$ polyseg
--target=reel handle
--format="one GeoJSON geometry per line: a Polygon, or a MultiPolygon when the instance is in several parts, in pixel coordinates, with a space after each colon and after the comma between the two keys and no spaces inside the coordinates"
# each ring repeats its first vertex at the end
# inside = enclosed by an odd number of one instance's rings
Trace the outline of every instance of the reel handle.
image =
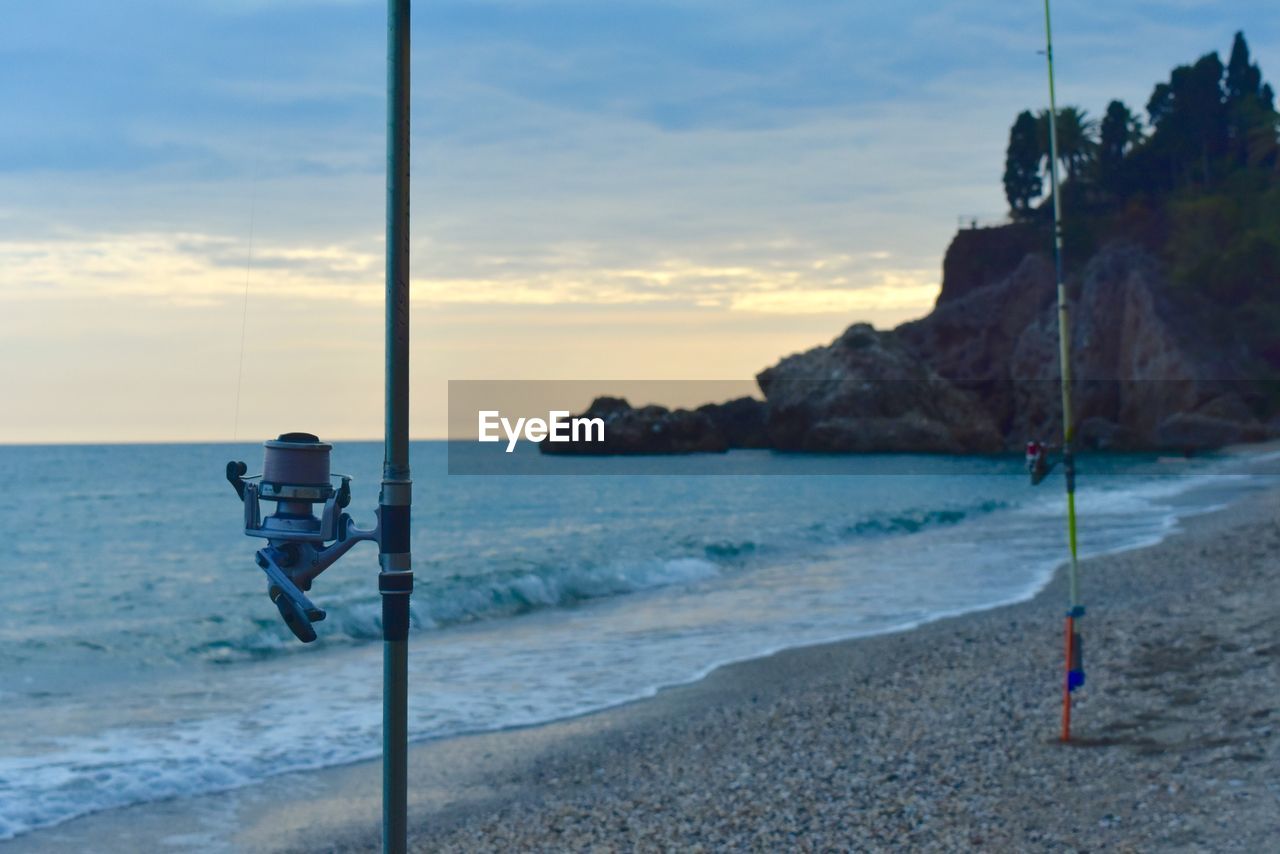
{"type": "Polygon", "coordinates": [[[242,477],[247,473],[247,466],[245,462],[241,461],[229,461],[226,466],[226,478],[235,490],[242,501],[244,500],[246,484],[242,477]]]}
{"type": "Polygon", "coordinates": [[[283,591],[277,589],[273,600],[283,620],[297,638],[303,643],[309,643],[317,640],[317,633],[301,606],[283,591]]]}
{"type": "Polygon", "coordinates": [[[261,549],[256,554],[257,563],[267,576],[269,582],[268,595],[276,605],[286,624],[301,642],[310,643],[318,638],[312,623],[325,619],[327,613],[313,604],[275,560],[273,549],[261,549]]]}

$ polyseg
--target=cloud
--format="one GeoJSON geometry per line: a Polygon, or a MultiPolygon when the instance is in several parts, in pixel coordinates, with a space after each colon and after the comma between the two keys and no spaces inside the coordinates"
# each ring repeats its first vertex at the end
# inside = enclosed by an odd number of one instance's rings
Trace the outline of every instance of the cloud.
{"type": "Polygon", "coordinates": [[[40,299],[65,300],[86,296],[109,297],[138,297],[185,304],[220,302],[244,295],[246,277],[272,296],[299,299],[374,301],[383,298],[379,280],[381,257],[340,246],[257,246],[251,260],[241,245],[219,236],[181,233],[138,233],[111,236],[16,242],[0,240],[0,302],[40,299]]]}
{"type": "MultiPolygon", "coordinates": [[[[772,248],[775,257],[765,265],[716,266],[688,258],[666,257],[650,267],[611,268],[607,254],[588,247],[569,247],[542,257],[541,267],[504,258],[475,258],[469,274],[413,277],[413,302],[424,305],[567,306],[661,305],[789,314],[897,310],[910,312],[936,297],[937,281],[926,271],[891,268],[892,254],[884,251],[813,258],[812,247],[790,241],[777,241],[772,248]],[[777,260],[784,252],[792,261],[777,260]]],[[[120,297],[183,305],[223,305],[260,297],[297,302],[382,303],[382,258],[372,237],[365,244],[255,245],[251,251],[242,243],[214,235],[183,233],[135,233],[102,238],[69,236],[41,241],[0,241],[0,302],[120,297]]]]}

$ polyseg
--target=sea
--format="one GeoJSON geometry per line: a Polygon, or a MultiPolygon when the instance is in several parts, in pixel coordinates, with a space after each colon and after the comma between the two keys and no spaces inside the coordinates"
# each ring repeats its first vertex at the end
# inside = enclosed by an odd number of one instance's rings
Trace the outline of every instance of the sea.
{"type": "MultiPolygon", "coordinates": [[[[661,457],[578,460],[518,449],[518,471],[494,456],[493,474],[451,474],[448,442],[413,444],[415,588],[410,658],[410,733],[415,741],[536,724],[622,704],[701,677],[720,665],[802,645],[910,629],[932,620],[1027,599],[1041,590],[1067,555],[1061,471],[1032,488],[1020,457],[872,456],[832,457],[742,450],[696,458],[661,457]]],[[[263,542],[243,536],[241,503],[223,476],[227,460],[242,459],[258,471],[260,445],[0,446],[0,841],[93,812],[244,787],[274,775],[365,760],[380,754],[382,673],[376,548],[361,544],[318,579],[310,597],[329,613],[314,644],[299,644],[282,624],[252,554],[263,542]]],[[[1158,543],[1187,516],[1230,505],[1277,483],[1276,474],[1257,474],[1258,454],[1190,458],[1085,455],[1079,462],[1078,498],[1081,553],[1085,557],[1158,543]]],[[[372,523],[381,469],[381,443],[338,443],[332,468],[355,476],[350,512],[360,524],[372,523]]]]}

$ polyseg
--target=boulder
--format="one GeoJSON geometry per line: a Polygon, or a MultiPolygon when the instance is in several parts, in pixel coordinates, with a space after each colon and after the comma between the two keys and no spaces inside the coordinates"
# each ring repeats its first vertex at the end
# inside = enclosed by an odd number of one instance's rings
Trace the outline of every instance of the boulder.
{"type": "Polygon", "coordinates": [[[572,417],[599,418],[604,421],[604,441],[552,442],[545,440],[539,444],[540,452],[550,454],[595,455],[634,454],[679,454],[703,452],[723,452],[728,450],[729,444],[710,416],[702,412],[683,409],[670,410],[665,407],[654,405],[634,408],[622,397],[598,397],[585,412],[572,417]]]}
{"type": "Polygon", "coordinates": [[[771,445],[777,449],[837,452],[990,452],[999,449],[1002,439],[978,398],[945,380],[892,333],[879,332],[867,324],[854,324],[831,344],[788,357],[756,376],[767,403],[766,429],[771,445]]]}
{"type": "Polygon", "coordinates": [[[1164,419],[1156,429],[1155,442],[1162,449],[1188,452],[1212,449],[1243,441],[1246,433],[1238,422],[1197,413],[1175,413],[1164,419]]]}
{"type": "Polygon", "coordinates": [[[1078,423],[1076,432],[1077,446],[1085,449],[1109,451],[1122,451],[1133,450],[1139,446],[1138,438],[1131,430],[1104,417],[1092,416],[1078,423]]]}
{"type": "Polygon", "coordinates": [[[766,428],[766,408],[764,402],[750,397],[742,397],[719,404],[711,403],[699,407],[696,411],[709,417],[730,448],[769,448],[770,444],[766,428]]]}

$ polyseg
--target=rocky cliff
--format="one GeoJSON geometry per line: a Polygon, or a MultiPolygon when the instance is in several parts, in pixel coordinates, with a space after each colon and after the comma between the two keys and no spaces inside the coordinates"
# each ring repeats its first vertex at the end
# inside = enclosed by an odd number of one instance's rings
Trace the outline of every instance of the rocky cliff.
{"type": "MultiPolygon", "coordinates": [[[[1159,264],[1148,253],[1132,245],[1114,244],[1099,252],[1068,285],[1074,416],[1078,439],[1084,446],[1117,449],[1199,449],[1264,438],[1267,432],[1255,416],[1252,384],[1246,381],[1234,355],[1208,351],[1197,335],[1196,318],[1173,304],[1159,264]]],[[[929,316],[894,331],[946,379],[979,395],[1011,448],[1028,438],[1055,439],[1061,435],[1058,322],[1052,267],[1045,258],[1031,254],[1005,277],[938,305],[929,316]]]]}
{"type": "MultiPolygon", "coordinates": [[[[612,404],[619,430],[606,453],[691,451],[746,447],[835,452],[991,452],[1018,448],[1029,439],[1057,442],[1062,436],[1057,301],[1052,265],[1044,255],[1025,251],[1036,237],[1026,226],[962,230],[947,252],[943,289],[932,313],[886,332],[856,323],[832,343],[784,358],[756,376],[765,401],[746,399],[705,406],[694,412],[612,404]]],[[[1148,251],[1118,242],[1099,251],[1068,284],[1074,421],[1080,446],[1116,450],[1201,450],[1275,435],[1277,422],[1257,384],[1242,367],[1249,354],[1207,344],[1194,308],[1174,301],[1160,265],[1148,251]]]]}

